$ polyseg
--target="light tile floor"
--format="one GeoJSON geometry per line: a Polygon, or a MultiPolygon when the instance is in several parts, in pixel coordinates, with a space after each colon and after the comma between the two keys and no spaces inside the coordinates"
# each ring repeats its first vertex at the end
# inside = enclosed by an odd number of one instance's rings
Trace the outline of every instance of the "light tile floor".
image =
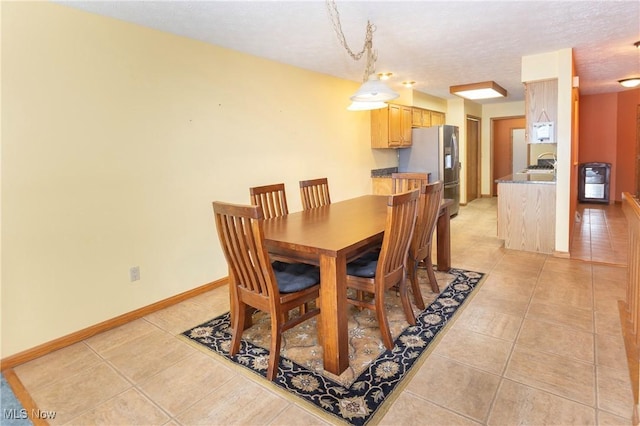
{"type": "MultiPolygon", "coordinates": [[[[618,206],[584,208],[575,250],[582,256],[590,249],[591,262],[506,250],[496,236],[496,200],[484,198],[462,207],[458,216],[452,220],[452,260],[453,266],[488,273],[488,278],[380,422],[385,425],[627,425],[631,423],[632,395],[616,301],[625,297],[625,265],[624,234],[625,222],[618,206]],[[609,246],[599,244],[599,235],[608,235],[609,246]],[[585,244],[589,232],[591,245],[585,244]]],[[[227,290],[225,286],[14,368],[40,409],[58,412],[51,424],[104,425],[152,424],[157,425],[318,425],[327,423],[300,405],[275,393],[263,380],[253,380],[176,338],[178,333],[229,309],[227,290]]]]}
{"type": "Polygon", "coordinates": [[[603,263],[625,265],[627,264],[627,243],[628,239],[626,223],[626,219],[619,205],[599,204],[578,204],[577,210],[578,218],[574,224],[574,234],[571,249],[571,258],[576,259],[603,263]]]}

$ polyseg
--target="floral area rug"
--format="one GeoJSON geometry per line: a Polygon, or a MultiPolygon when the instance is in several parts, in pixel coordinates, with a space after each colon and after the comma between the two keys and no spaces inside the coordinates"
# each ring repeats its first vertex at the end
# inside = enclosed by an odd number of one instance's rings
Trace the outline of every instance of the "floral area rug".
{"type": "MultiPolygon", "coordinates": [[[[457,269],[450,269],[447,273],[435,271],[441,292],[434,294],[429,287],[425,269],[417,272],[426,309],[421,312],[414,307],[417,323],[412,327],[406,322],[399,297],[392,291],[387,292],[386,305],[391,331],[395,341],[393,350],[387,350],[382,342],[375,315],[372,311],[349,307],[349,368],[338,377],[323,370],[322,346],[318,343],[315,317],[284,333],[277,377],[273,382],[277,387],[317,408],[324,417],[355,425],[364,425],[383,412],[382,407],[428,349],[438,334],[450,323],[456,312],[483,280],[485,274],[457,269]]],[[[268,313],[256,312],[253,317],[253,326],[243,333],[240,351],[231,358],[228,351],[231,339],[230,317],[229,312],[184,332],[181,336],[265,378],[269,356],[270,326],[268,313]]]]}

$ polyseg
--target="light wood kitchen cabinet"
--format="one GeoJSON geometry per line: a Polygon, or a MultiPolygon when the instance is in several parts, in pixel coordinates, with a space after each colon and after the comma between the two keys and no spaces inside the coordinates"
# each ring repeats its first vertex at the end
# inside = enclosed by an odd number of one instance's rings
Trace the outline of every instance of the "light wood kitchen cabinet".
{"type": "Polygon", "coordinates": [[[425,109],[413,107],[412,110],[412,127],[431,127],[431,111],[425,109]]]}
{"type": "Polygon", "coordinates": [[[375,195],[388,195],[392,194],[392,181],[391,177],[377,177],[372,179],[372,193],[375,195]]]}
{"type": "Polygon", "coordinates": [[[535,139],[534,124],[540,122],[554,122],[553,133],[549,143],[553,143],[557,142],[557,120],[558,84],[557,79],[542,81],[525,83],[525,110],[527,127],[525,137],[527,143],[540,143],[535,139]]]}
{"type": "Polygon", "coordinates": [[[430,126],[435,126],[444,125],[445,123],[445,114],[441,112],[434,111],[430,111],[430,126]]]}
{"type": "Polygon", "coordinates": [[[427,127],[443,125],[445,124],[445,114],[441,112],[425,109],[417,107],[412,107],[412,127],[427,127]]]}
{"type": "Polygon", "coordinates": [[[398,148],[411,146],[412,108],[407,106],[393,104],[389,104],[387,107],[371,111],[371,148],[398,148]]]}

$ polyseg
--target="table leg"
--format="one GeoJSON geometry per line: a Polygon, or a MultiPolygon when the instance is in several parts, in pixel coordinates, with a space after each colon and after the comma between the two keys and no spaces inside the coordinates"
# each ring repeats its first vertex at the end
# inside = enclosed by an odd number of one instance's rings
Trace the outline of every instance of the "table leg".
{"type": "Polygon", "coordinates": [[[321,284],[320,291],[320,322],[324,360],[324,369],[339,376],[349,366],[348,351],[348,339],[346,289],[346,259],[343,254],[336,257],[320,254],[320,261],[321,284]]]}
{"type": "Polygon", "coordinates": [[[448,271],[451,267],[450,229],[450,214],[448,206],[440,210],[437,222],[437,271],[448,271]]]}

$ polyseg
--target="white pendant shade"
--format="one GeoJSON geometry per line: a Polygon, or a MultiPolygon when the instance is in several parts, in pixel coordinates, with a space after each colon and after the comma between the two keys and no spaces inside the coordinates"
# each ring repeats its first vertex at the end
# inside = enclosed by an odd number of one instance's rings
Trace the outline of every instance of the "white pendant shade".
{"type": "Polygon", "coordinates": [[[388,105],[384,102],[380,101],[362,102],[354,101],[346,110],[353,111],[359,111],[372,110],[384,108],[388,105]]]}
{"type": "Polygon", "coordinates": [[[375,74],[371,74],[368,79],[350,99],[355,102],[383,102],[392,100],[398,98],[399,94],[390,89],[384,82],[380,81],[375,74]]]}

